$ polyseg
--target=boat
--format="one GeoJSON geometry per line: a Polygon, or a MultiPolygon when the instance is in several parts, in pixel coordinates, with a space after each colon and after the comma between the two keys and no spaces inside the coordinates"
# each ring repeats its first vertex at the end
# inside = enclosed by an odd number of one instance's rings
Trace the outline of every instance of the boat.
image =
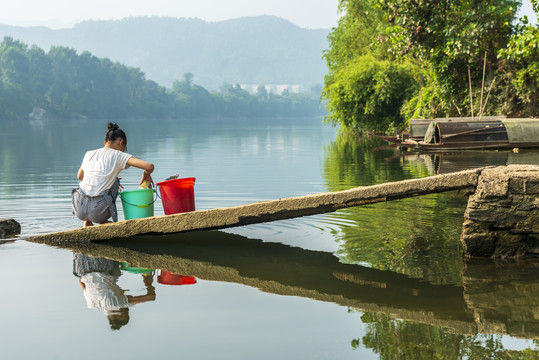
{"type": "Polygon", "coordinates": [[[369,134],[395,144],[394,146],[423,150],[443,150],[500,149],[529,148],[539,148],[539,118],[507,118],[503,116],[491,116],[482,118],[462,117],[425,119],[410,119],[409,133],[401,134],[394,136],[388,136],[369,134]]]}
{"type": "Polygon", "coordinates": [[[426,132],[431,122],[435,121],[439,123],[442,122],[458,123],[462,122],[479,121],[489,121],[505,119],[505,116],[490,116],[486,117],[477,118],[467,117],[452,117],[444,118],[422,119],[411,119],[409,122],[409,140],[414,141],[423,141],[426,132]]]}
{"type": "Polygon", "coordinates": [[[501,149],[528,148],[539,147],[539,118],[499,118],[501,119],[481,120],[464,120],[458,121],[436,120],[430,121],[426,130],[422,141],[407,140],[407,144],[411,144],[415,143],[418,148],[422,150],[456,150],[479,149],[501,149]]]}

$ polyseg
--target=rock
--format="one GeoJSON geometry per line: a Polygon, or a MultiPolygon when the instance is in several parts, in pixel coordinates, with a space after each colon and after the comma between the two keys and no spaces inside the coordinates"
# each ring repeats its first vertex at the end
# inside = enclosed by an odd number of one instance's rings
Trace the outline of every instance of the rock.
{"type": "Polygon", "coordinates": [[[21,230],[21,227],[19,223],[13,219],[0,219],[0,238],[2,238],[8,236],[19,234],[21,230]]]}
{"type": "Polygon", "coordinates": [[[468,205],[464,215],[465,219],[461,238],[467,258],[476,257],[509,258],[523,258],[527,256],[536,256],[539,249],[539,166],[529,165],[513,165],[504,167],[486,168],[479,177],[476,192],[469,197],[468,205]]]}

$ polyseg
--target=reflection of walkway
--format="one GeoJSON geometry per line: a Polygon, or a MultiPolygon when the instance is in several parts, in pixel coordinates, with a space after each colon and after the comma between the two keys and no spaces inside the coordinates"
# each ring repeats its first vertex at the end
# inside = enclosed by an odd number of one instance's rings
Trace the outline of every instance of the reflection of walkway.
{"type": "Polygon", "coordinates": [[[165,234],[218,229],[273,221],[331,212],[344,208],[395,200],[429,194],[463,189],[472,190],[465,213],[461,239],[466,257],[493,257],[500,258],[532,256],[536,253],[536,239],[539,232],[535,219],[539,214],[539,206],[536,201],[536,190],[538,186],[539,166],[534,165],[481,168],[427,177],[354,188],[341,191],[314,194],[254,203],[233,207],[187,212],[162,216],[154,216],[39,236],[29,237],[30,241],[57,244],[64,242],[102,240],[131,237],[142,234],[165,234]]]}
{"type": "MultiPolygon", "coordinates": [[[[495,277],[482,278],[471,263],[463,271],[464,286],[433,285],[423,281],[386,271],[341,263],[332,254],[301,249],[273,243],[267,243],[222,232],[213,231],[173,235],[162,237],[140,237],[124,241],[95,244],[74,244],[69,247],[84,253],[126,261],[141,267],[166,269],[176,273],[188,273],[201,279],[232,282],[251,286],[270,293],[306,297],[322,301],[332,302],[364,311],[385,313],[394,318],[450,328],[458,334],[474,334],[481,332],[507,334],[529,338],[539,338],[539,321],[530,315],[530,309],[536,309],[539,296],[539,287],[525,285],[539,283],[539,272],[533,271],[528,274],[525,282],[519,284],[519,275],[506,276],[507,280],[497,284],[495,277]],[[511,292],[511,298],[506,292],[508,288],[511,292]],[[495,300],[502,297],[508,301],[495,300]]],[[[509,273],[506,267],[499,272],[509,273]]],[[[521,264],[518,268],[524,271],[521,264]]]]}

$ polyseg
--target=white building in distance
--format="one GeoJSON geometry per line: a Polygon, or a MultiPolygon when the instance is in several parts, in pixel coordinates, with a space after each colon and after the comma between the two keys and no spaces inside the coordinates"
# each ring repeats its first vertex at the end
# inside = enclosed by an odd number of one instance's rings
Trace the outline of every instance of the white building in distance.
{"type": "MultiPolygon", "coordinates": [[[[282,94],[286,89],[290,93],[302,93],[306,91],[304,85],[294,84],[267,84],[263,85],[266,90],[266,92],[278,95],[282,95],[282,94]]],[[[240,87],[251,94],[257,94],[258,89],[261,85],[247,84],[240,84],[240,87]]]]}

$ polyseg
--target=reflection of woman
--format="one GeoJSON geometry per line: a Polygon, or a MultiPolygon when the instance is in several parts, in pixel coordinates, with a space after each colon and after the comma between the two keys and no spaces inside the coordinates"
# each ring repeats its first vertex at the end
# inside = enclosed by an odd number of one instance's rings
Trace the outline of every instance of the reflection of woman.
{"type": "Polygon", "coordinates": [[[118,330],[129,322],[129,305],[156,300],[155,289],[152,285],[153,279],[153,274],[143,274],[143,281],[146,287],[147,291],[146,295],[136,296],[126,295],[124,290],[118,286],[117,281],[120,275],[119,263],[108,259],[91,257],[83,254],[74,254],[73,265],[73,272],[79,278],[79,282],[83,290],[88,308],[93,308],[102,311],[107,315],[112,329],[118,330]]]}

